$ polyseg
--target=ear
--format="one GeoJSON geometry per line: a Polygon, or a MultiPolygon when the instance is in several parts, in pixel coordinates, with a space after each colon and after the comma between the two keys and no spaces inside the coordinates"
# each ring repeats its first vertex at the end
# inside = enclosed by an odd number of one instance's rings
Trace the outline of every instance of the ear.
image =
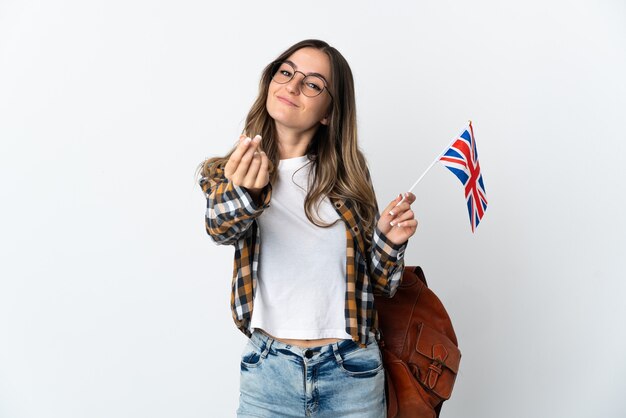
{"type": "Polygon", "coordinates": [[[328,125],[329,123],[330,115],[327,115],[319,122],[324,125],[328,125]]]}

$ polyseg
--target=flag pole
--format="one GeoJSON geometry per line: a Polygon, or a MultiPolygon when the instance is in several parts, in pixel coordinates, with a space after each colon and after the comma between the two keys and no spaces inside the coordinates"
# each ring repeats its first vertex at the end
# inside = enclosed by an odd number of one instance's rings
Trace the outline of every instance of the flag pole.
{"type": "MultiPolygon", "coordinates": [[[[411,192],[423,178],[426,174],[436,163],[441,158],[454,142],[459,138],[457,134],[450,142],[438,155],[413,185],[407,192],[411,192]]],[[[403,193],[401,201],[396,204],[396,206],[400,205],[404,201],[406,196],[403,193]]],[[[466,128],[466,126],[471,125],[471,120],[468,120],[468,124],[464,125],[461,131],[462,133],[466,128]]]]}

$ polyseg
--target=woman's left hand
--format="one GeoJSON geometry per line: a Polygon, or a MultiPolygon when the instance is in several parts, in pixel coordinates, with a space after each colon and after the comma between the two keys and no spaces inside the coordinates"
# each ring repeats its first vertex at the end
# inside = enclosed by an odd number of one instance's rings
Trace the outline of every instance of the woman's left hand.
{"type": "Polygon", "coordinates": [[[397,245],[405,243],[416,231],[418,221],[414,218],[414,214],[410,207],[417,197],[412,193],[408,192],[400,205],[396,206],[402,199],[402,194],[393,200],[384,210],[378,222],[378,228],[390,241],[397,245]]]}

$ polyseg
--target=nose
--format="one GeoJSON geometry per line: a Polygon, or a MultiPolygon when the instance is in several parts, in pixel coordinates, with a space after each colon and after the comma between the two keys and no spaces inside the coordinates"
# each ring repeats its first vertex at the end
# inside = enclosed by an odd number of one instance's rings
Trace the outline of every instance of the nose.
{"type": "Polygon", "coordinates": [[[286,85],[286,88],[289,93],[295,94],[299,94],[302,83],[302,81],[304,77],[301,79],[299,78],[297,72],[292,78],[286,85]]]}

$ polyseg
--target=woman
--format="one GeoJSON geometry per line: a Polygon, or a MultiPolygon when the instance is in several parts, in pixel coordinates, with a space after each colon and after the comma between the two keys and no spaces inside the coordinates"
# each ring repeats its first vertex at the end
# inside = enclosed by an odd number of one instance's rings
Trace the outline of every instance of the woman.
{"type": "Polygon", "coordinates": [[[408,240],[416,231],[417,223],[409,206],[416,198],[410,193],[399,196],[380,214],[366,161],[357,144],[355,100],[352,73],[344,57],[334,48],[319,40],[305,40],[290,47],[263,70],[258,96],[247,117],[243,134],[234,148],[224,157],[211,158],[203,163],[200,184],[207,198],[206,231],[217,244],[234,244],[235,254],[231,299],[233,319],[238,327],[249,339],[241,358],[239,417],[386,417],[384,372],[377,340],[378,320],[374,304],[374,293],[392,297],[398,286],[404,265],[403,256],[408,240]]]}

